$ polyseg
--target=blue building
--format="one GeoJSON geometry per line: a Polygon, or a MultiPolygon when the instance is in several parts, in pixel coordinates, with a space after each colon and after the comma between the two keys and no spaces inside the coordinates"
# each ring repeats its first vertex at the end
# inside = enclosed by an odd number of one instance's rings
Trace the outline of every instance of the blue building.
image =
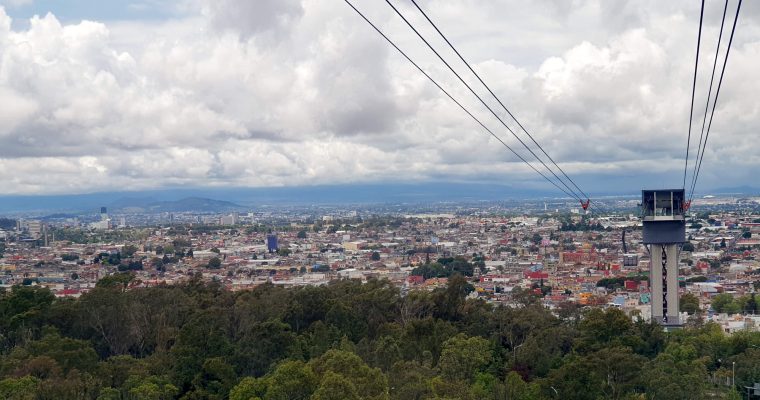
{"type": "Polygon", "coordinates": [[[267,237],[267,248],[268,252],[273,253],[278,251],[278,239],[276,235],[274,234],[268,234],[267,237]]]}

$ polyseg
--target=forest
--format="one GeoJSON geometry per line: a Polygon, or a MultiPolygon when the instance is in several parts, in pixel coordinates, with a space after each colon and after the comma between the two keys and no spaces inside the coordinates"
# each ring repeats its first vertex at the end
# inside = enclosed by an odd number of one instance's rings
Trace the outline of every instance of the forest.
{"type": "Polygon", "coordinates": [[[497,306],[466,297],[473,289],[461,275],[453,275],[444,289],[403,292],[386,280],[355,281],[344,280],[318,287],[285,288],[267,284],[248,291],[233,292],[197,276],[180,285],[132,289],[133,276],[125,272],[102,279],[95,288],[77,299],[57,299],[47,289],[24,285],[0,292],[0,399],[228,399],[232,400],[271,399],[511,399],[661,399],[744,398],[743,387],[760,381],[760,333],[742,332],[727,336],[716,324],[696,322],[678,331],[666,333],[659,326],[630,318],[618,309],[583,308],[568,303],[550,312],[531,292],[516,292],[513,306],[497,306]]]}

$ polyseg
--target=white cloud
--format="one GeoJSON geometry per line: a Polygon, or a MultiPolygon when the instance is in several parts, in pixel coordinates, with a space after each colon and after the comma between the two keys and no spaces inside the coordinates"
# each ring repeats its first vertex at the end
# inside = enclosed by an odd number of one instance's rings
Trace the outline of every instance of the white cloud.
{"type": "Polygon", "coordinates": [[[3,0],[1,1],[0,2],[0,6],[4,5],[9,7],[12,8],[30,5],[35,1],[33,0],[3,0]]]}
{"type": "MultiPolygon", "coordinates": [[[[4,10],[0,9],[0,178],[5,193],[54,193],[159,187],[169,185],[210,186],[271,186],[378,181],[444,179],[508,182],[519,185],[540,185],[540,179],[485,133],[387,45],[343,3],[325,0],[244,2],[195,0],[182,3],[196,11],[171,20],[61,23],[53,14],[32,18],[27,28],[14,28],[4,10]]],[[[547,151],[577,180],[599,190],[600,177],[618,177],[617,190],[633,184],[632,191],[664,175],[673,177],[665,185],[678,183],[683,162],[698,9],[689,2],[674,2],[660,6],[587,0],[576,2],[499,3],[430,1],[423,5],[547,151]]],[[[760,119],[759,81],[755,67],[760,59],[760,29],[748,23],[740,25],[705,158],[704,186],[749,184],[750,171],[760,166],[756,127],[760,119]]],[[[508,135],[380,2],[355,1],[363,10],[495,131],[508,135]]],[[[412,8],[401,7],[437,44],[441,44],[412,8]]],[[[706,87],[711,58],[704,54],[700,78],[706,87]]],[[[717,19],[708,19],[704,37],[717,36],[717,19]]],[[[506,141],[517,150],[521,147],[512,137],[506,141]]],[[[748,21],[760,13],[749,8],[748,21]]]]}

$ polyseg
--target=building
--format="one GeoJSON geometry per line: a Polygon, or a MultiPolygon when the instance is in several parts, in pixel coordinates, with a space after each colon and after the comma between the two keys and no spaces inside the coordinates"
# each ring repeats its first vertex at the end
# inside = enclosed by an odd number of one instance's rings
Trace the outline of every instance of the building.
{"type": "Polygon", "coordinates": [[[228,226],[235,225],[239,224],[240,220],[239,214],[237,213],[234,213],[221,217],[220,222],[221,225],[226,225],[228,226]]]}
{"type": "Polygon", "coordinates": [[[37,239],[41,238],[45,232],[46,227],[44,223],[40,221],[36,220],[29,221],[25,221],[25,227],[27,231],[32,238],[37,239]]]}
{"type": "Polygon", "coordinates": [[[678,267],[678,254],[679,246],[686,242],[685,231],[685,212],[688,206],[685,200],[685,189],[672,189],[670,190],[642,190],[642,215],[643,223],[642,242],[649,247],[650,257],[650,270],[652,318],[656,321],[666,326],[680,326],[678,267]]]}
{"type": "Polygon", "coordinates": [[[268,234],[266,239],[268,252],[273,253],[278,251],[278,237],[274,234],[268,234]]]}

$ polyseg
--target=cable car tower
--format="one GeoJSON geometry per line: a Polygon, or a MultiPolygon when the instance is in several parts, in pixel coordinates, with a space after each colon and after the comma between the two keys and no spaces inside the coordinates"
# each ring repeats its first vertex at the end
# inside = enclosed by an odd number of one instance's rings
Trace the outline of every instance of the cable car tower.
{"type": "Polygon", "coordinates": [[[667,327],[678,327],[682,325],[679,317],[679,300],[678,289],[679,255],[680,245],[686,241],[685,232],[685,213],[690,205],[686,202],[684,189],[642,190],[642,203],[643,243],[648,247],[651,259],[650,266],[650,286],[652,313],[652,319],[667,327]]]}

